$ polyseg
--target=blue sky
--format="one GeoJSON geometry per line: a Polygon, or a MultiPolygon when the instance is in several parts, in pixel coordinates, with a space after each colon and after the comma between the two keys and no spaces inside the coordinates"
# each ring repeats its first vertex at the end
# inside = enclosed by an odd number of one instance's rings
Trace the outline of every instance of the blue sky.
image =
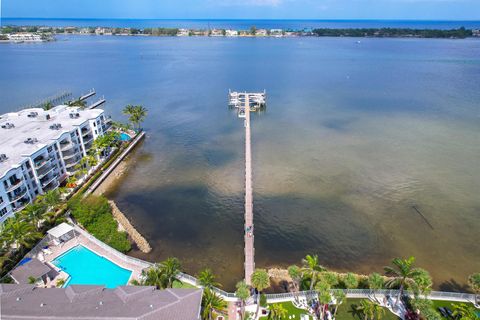
{"type": "Polygon", "coordinates": [[[118,18],[147,19],[151,18],[172,19],[193,19],[198,18],[219,19],[223,18],[254,19],[415,19],[438,20],[480,20],[480,0],[1,0],[2,17],[73,18],[118,18]]]}

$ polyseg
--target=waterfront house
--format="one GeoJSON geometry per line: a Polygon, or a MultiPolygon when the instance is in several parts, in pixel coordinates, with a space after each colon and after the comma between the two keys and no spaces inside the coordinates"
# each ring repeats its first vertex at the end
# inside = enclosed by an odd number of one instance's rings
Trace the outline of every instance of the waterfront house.
{"type": "Polygon", "coordinates": [[[77,170],[76,166],[92,147],[95,139],[106,132],[106,118],[102,109],[83,110],[78,107],[71,107],[60,105],[47,111],[41,108],[32,108],[0,115],[0,130],[2,137],[0,144],[0,224],[21,210],[39,195],[56,188],[70,175],[74,174],[77,170]]]}
{"type": "Polygon", "coordinates": [[[224,36],[225,31],[222,29],[214,29],[212,30],[211,31],[210,37],[211,36],[215,37],[224,36]]]}
{"type": "Polygon", "coordinates": [[[190,31],[187,29],[179,29],[177,35],[178,36],[189,36],[190,31]]]}
{"type": "Polygon", "coordinates": [[[283,35],[283,30],[281,29],[271,29],[270,31],[270,35],[274,37],[282,37],[283,35]]]}
{"type": "Polygon", "coordinates": [[[265,29],[257,29],[255,35],[261,37],[269,36],[268,35],[268,31],[265,29]]]}
{"type": "Polygon", "coordinates": [[[147,320],[152,319],[191,320],[200,319],[201,304],[203,289],[172,289],[158,290],[154,287],[146,286],[123,286],[113,289],[109,289],[102,286],[82,285],[72,285],[66,288],[41,288],[30,285],[8,284],[0,284],[0,297],[1,303],[0,316],[1,320],[20,319],[34,319],[39,318],[47,320],[60,319],[122,319],[126,320],[143,319],[147,320]]]}
{"type": "Polygon", "coordinates": [[[8,34],[7,36],[10,41],[27,42],[39,42],[43,41],[42,36],[38,34],[32,33],[17,33],[13,34],[8,34]]]}
{"type": "Polygon", "coordinates": [[[239,35],[238,31],[236,30],[227,29],[226,31],[225,29],[225,35],[228,37],[235,37],[239,35]]]}

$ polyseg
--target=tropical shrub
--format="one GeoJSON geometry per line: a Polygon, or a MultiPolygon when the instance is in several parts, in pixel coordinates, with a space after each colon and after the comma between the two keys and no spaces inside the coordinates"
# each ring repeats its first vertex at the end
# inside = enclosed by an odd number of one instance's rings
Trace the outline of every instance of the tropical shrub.
{"type": "Polygon", "coordinates": [[[126,252],[132,248],[125,232],[118,231],[118,222],[113,218],[111,208],[106,198],[99,196],[91,195],[83,199],[80,196],[74,197],[68,202],[68,206],[74,218],[91,234],[98,239],[119,251],[126,252]]]}

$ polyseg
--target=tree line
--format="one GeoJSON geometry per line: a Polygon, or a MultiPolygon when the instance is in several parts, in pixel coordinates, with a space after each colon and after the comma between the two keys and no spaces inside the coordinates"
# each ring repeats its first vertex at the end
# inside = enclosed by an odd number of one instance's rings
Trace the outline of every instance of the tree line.
{"type": "Polygon", "coordinates": [[[346,29],[326,28],[319,28],[312,30],[312,33],[317,36],[324,37],[404,37],[427,38],[452,38],[461,39],[473,36],[472,31],[462,27],[457,29],[444,30],[438,29],[422,29],[400,28],[350,28],[346,29]]]}

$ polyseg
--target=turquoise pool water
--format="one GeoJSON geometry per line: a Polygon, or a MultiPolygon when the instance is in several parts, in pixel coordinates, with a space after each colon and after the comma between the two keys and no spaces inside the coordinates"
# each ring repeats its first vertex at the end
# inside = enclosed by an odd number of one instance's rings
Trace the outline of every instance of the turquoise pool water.
{"type": "Polygon", "coordinates": [[[131,138],[128,134],[124,133],[121,133],[120,136],[120,140],[123,141],[127,141],[131,140],[131,138]]]}
{"type": "Polygon", "coordinates": [[[127,284],[132,272],[119,266],[107,259],[98,255],[80,244],[65,253],[53,261],[53,263],[71,276],[65,286],[76,284],[104,285],[108,288],[115,288],[115,287],[127,284]]]}

